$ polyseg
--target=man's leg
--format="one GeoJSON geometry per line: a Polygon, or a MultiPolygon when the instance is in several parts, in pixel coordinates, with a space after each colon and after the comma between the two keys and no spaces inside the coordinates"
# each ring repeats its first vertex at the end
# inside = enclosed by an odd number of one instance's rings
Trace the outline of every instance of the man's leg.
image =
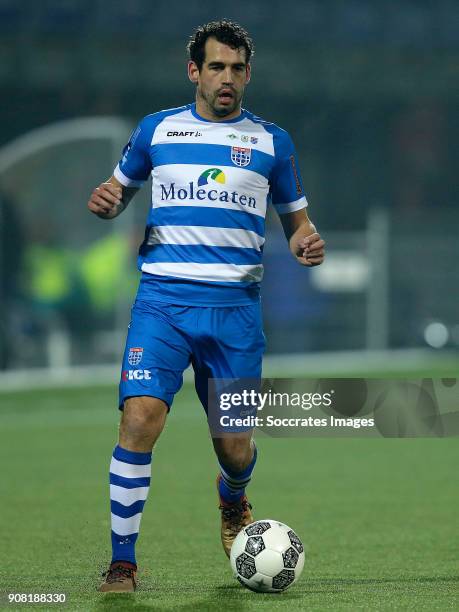
{"type": "Polygon", "coordinates": [[[165,425],[168,409],[166,402],[155,397],[145,396],[131,397],[126,399],[120,423],[119,434],[119,445],[128,450],[135,452],[151,452],[165,425]]]}
{"type": "Polygon", "coordinates": [[[217,482],[220,501],[221,521],[221,539],[225,553],[229,557],[232,544],[239,531],[254,520],[251,511],[251,507],[245,495],[245,488],[249,484],[257,457],[256,447],[252,439],[252,430],[222,433],[215,425],[215,418],[219,422],[219,407],[214,405],[209,406],[209,400],[213,403],[222,381],[224,389],[229,381],[235,383],[238,390],[246,378],[250,384],[257,383],[261,378],[262,355],[265,347],[260,306],[258,302],[250,305],[234,307],[206,308],[201,310],[197,335],[193,343],[193,365],[195,372],[195,387],[201,402],[207,414],[215,451],[221,467],[217,482]],[[214,381],[209,390],[209,379],[214,381]]]}
{"type": "Polygon", "coordinates": [[[99,589],[104,592],[113,591],[134,591],[136,586],[135,579],[136,564],[135,547],[144,505],[148,495],[150,482],[152,449],[163,429],[165,424],[168,408],[165,402],[157,398],[145,396],[127,398],[125,402],[120,425],[119,442],[114,450],[110,466],[111,537],[112,543],[112,562],[104,582],[99,589]]]}
{"type": "Polygon", "coordinates": [[[220,467],[220,472],[218,482],[219,495],[223,503],[228,504],[232,504],[240,501],[245,496],[245,489],[248,485],[257,459],[257,450],[254,442],[252,438],[252,431],[235,434],[228,434],[223,437],[213,438],[213,443],[220,467]]]}
{"type": "Polygon", "coordinates": [[[252,431],[243,433],[228,434],[223,437],[213,438],[214,449],[217,455],[220,467],[220,472],[217,478],[217,487],[220,501],[221,519],[221,540],[225,553],[229,558],[232,545],[238,533],[246,526],[253,522],[252,507],[245,494],[245,489],[250,481],[257,457],[256,445],[252,439],[252,431]]]}

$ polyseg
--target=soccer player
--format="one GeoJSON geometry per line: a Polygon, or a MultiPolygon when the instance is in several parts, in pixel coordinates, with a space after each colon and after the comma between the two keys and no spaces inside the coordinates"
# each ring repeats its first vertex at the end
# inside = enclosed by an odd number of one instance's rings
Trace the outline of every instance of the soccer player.
{"type": "MultiPolygon", "coordinates": [[[[152,202],[138,262],[142,275],[132,314],[122,366],[119,406],[122,411],[118,444],[114,449],[110,467],[111,532],[113,556],[100,591],[128,592],[136,590],[136,565],[135,548],[143,509],[149,490],[153,447],[162,431],[174,397],[181,386],[183,372],[191,362],[195,373],[195,388],[204,409],[208,410],[208,379],[260,378],[262,356],[265,345],[260,307],[260,288],[266,207],[271,204],[280,216],[291,253],[301,265],[308,267],[323,263],[325,245],[305,212],[307,206],[292,139],[285,131],[241,108],[241,100],[250,78],[253,44],[244,28],[225,20],[206,24],[195,31],[189,43],[188,77],[196,86],[196,103],[147,115],[132,134],[112,177],[94,190],[88,203],[89,210],[104,219],[113,219],[121,213],[149,175],[152,179],[152,202]]],[[[251,429],[231,436],[214,436],[213,444],[220,468],[217,480],[223,549],[228,556],[236,534],[254,519],[245,492],[258,457],[251,429]]]]}

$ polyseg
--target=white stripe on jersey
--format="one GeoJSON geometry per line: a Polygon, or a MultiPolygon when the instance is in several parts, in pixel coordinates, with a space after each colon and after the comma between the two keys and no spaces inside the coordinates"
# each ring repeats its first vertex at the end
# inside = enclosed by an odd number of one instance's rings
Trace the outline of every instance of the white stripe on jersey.
{"type": "Polygon", "coordinates": [[[154,263],[148,263],[144,262],[141,267],[142,271],[157,275],[164,276],[178,277],[191,280],[226,282],[261,282],[263,274],[263,265],[246,265],[205,263],[203,264],[191,262],[183,263],[162,262],[154,263]]]}
{"type": "Polygon", "coordinates": [[[224,176],[224,184],[209,178],[207,184],[199,186],[198,181],[201,175],[212,167],[211,165],[177,164],[168,164],[154,168],[152,172],[152,205],[154,209],[164,206],[181,206],[185,205],[223,208],[248,212],[265,218],[269,184],[267,179],[256,172],[242,168],[226,166],[218,168],[224,176]],[[249,198],[255,199],[255,207],[249,204],[249,198]],[[226,192],[226,196],[221,196],[222,192],[226,192]],[[236,184],[238,189],[233,189],[236,184]],[[244,204],[240,203],[242,195],[242,200],[244,204]]]}
{"type": "Polygon", "coordinates": [[[294,212],[302,209],[307,207],[309,205],[306,199],[303,195],[301,198],[293,202],[288,203],[284,204],[273,204],[278,214],[284,214],[294,212]]]}
{"type": "Polygon", "coordinates": [[[273,136],[260,124],[245,118],[235,124],[198,121],[189,109],[180,113],[165,117],[155,130],[151,141],[151,145],[168,143],[172,144],[201,144],[243,146],[274,156],[273,136]],[[240,136],[244,137],[243,141],[240,136]]]}
{"type": "Polygon", "coordinates": [[[118,164],[114,169],[113,175],[123,186],[127,187],[136,188],[141,188],[145,181],[139,181],[128,178],[120,169],[118,164]]]}
{"type": "Polygon", "coordinates": [[[173,226],[156,226],[151,228],[148,240],[148,245],[163,244],[190,245],[203,245],[223,247],[229,247],[250,248],[260,251],[260,247],[264,244],[265,239],[252,231],[241,229],[200,226],[173,226]]]}

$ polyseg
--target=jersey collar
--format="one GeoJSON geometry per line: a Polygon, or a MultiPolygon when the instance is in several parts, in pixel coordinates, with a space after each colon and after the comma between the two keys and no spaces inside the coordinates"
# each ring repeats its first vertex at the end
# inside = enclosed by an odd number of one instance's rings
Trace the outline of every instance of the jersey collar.
{"type": "Polygon", "coordinates": [[[197,113],[196,108],[196,103],[192,103],[190,107],[191,112],[194,117],[200,121],[208,123],[223,124],[231,124],[236,123],[241,121],[245,118],[247,113],[245,109],[241,109],[241,114],[233,119],[217,121],[212,121],[204,118],[197,113]]]}

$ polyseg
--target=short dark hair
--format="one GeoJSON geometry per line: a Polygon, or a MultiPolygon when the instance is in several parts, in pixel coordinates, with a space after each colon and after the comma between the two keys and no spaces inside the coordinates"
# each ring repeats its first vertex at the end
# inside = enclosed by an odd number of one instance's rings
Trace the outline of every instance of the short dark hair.
{"type": "Polygon", "coordinates": [[[205,45],[208,38],[213,37],[219,42],[227,45],[234,49],[244,47],[246,52],[246,63],[249,63],[251,57],[254,53],[254,45],[252,40],[246,30],[242,28],[239,24],[226,19],[217,21],[213,21],[198,27],[191,37],[188,43],[187,48],[190,60],[196,63],[200,72],[205,59],[205,45]]]}

